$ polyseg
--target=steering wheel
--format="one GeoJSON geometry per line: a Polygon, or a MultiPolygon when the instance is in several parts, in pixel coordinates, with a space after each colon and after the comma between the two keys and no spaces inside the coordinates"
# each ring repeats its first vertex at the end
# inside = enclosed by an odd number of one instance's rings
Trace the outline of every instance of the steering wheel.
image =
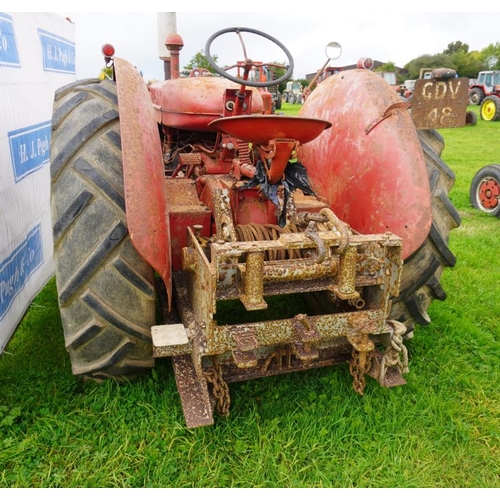
{"type": "MultiPolygon", "coordinates": [[[[211,66],[222,76],[238,84],[254,87],[266,87],[276,85],[290,79],[293,73],[294,65],[293,58],[290,52],[283,44],[273,37],[263,32],[249,28],[234,27],[221,30],[213,34],[208,40],[205,47],[205,55],[211,66]],[[286,55],[288,64],[286,73],[278,79],[265,82],[254,82],[235,77],[221,68],[215,63],[210,51],[211,46],[215,39],[224,34],[234,32],[239,36],[241,32],[245,32],[252,33],[265,38],[269,40],[280,47],[286,55]]],[[[281,65],[271,63],[261,65],[266,66],[282,67],[281,65]]],[[[244,68],[245,65],[237,64],[234,66],[230,68],[239,67],[244,68]]],[[[243,50],[246,56],[246,51],[241,38],[240,38],[243,46],[243,50]]],[[[251,60],[246,60],[251,63],[251,60]]]]}

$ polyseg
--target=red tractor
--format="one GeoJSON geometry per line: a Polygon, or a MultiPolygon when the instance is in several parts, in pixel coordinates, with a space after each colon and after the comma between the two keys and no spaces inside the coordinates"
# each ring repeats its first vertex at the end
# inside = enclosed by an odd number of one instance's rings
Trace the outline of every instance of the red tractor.
{"type": "Polygon", "coordinates": [[[488,121],[496,121],[500,120],[500,71],[484,71],[480,72],[476,81],[469,86],[469,104],[474,105],[480,105],[480,115],[483,120],[488,121]]]}
{"type": "MultiPolygon", "coordinates": [[[[428,308],[432,300],[447,297],[439,283],[443,269],[456,263],[447,243],[450,230],[458,226],[461,218],[447,197],[455,176],[440,158],[444,140],[434,131],[416,129],[417,108],[411,113],[386,81],[367,70],[344,71],[322,82],[311,94],[297,117],[271,115],[257,89],[263,83],[248,80],[254,62],[245,55],[240,78],[217,66],[211,55],[212,42],[220,36],[262,36],[280,46],[288,60],[284,82],[293,72],[293,56],[272,36],[250,28],[231,28],[214,33],[207,42],[205,54],[222,78],[199,76],[172,79],[146,86],[136,68],[123,59],[107,56],[114,69],[114,80],[83,80],[56,92],[52,125],[51,154],[53,233],[59,305],[73,373],[85,379],[119,379],[153,368],[156,358],[171,357],[187,427],[213,424],[214,409],[227,416],[230,402],[228,383],[348,362],[355,390],[362,395],[368,374],[386,387],[404,384],[409,360],[403,340],[411,336],[415,324],[429,324],[428,308]]],[[[451,116],[449,108],[446,116],[436,111],[441,128],[451,116]]],[[[426,86],[428,107],[447,83],[438,94],[426,86]]]]}

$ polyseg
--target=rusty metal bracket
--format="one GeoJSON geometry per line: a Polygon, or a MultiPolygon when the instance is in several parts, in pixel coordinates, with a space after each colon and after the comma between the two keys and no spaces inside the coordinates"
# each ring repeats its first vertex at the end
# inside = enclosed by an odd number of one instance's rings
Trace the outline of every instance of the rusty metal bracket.
{"type": "Polygon", "coordinates": [[[402,110],[407,110],[411,107],[412,103],[409,101],[398,102],[393,104],[385,111],[383,115],[377,118],[368,125],[365,129],[365,134],[368,135],[374,127],[387,118],[392,115],[397,111],[402,110]]]}
{"type": "Polygon", "coordinates": [[[368,335],[351,334],[353,335],[346,335],[346,337],[349,342],[357,352],[368,352],[372,351],[375,347],[374,342],[370,339],[368,335]]]}
{"type": "Polygon", "coordinates": [[[349,300],[358,299],[360,295],[355,289],[357,254],[357,248],[349,246],[345,252],[341,254],[339,260],[338,281],[338,285],[333,288],[334,293],[342,300],[349,300]]]}
{"type": "Polygon", "coordinates": [[[227,189],[219,189],[217,188],[213,190],[214,218],[216,229],[217,238],[223,241],[228,241],[235,242],[237,239],[233,221],[229,190],[227,189]]]}
{"type": "Polygon", "coordinates": [[[257,366],[258,361],[253,351],[255,351],[259,346],[258,340],[252,332],[248,331],[243,331],[233,335],[233,339],[236,346],[232,353],[235,364],[240,368],[253,368],[257,366]]]}
{"type": "Polygon", "coordinates": [[[298,359],[306,363],[307,363],[316,359],[319,357],[319,351],[309,343],[295,342],[294,345],[294,352],[298,359]]]}
{"type": "Polygon", "coordinates": [[[181,399],[183,411],[187,427],[192,428],[214,424],[213,411],[206,380],[198,378],[191,356],[187,355],[175,356],[172,359],[177,388],[181,399]]]}
{"type": "Polygon", "coordinates": [[[319,333],[311,318],[308,318],[306,314],[300,314],[292,318],[292,328],[297,336],[298,340],[294,342],[294,353],[300,360],[307,363],[319,357],[319,350],[312,345],[313,341],[317,341],[321,338],[319,333]]]}
{"type": "Polygon", "coordinates": [[[243,284],[243,294],[240,295],[240,299],[247,311],[267,309],[268,305],[263,298],[264,286],[263,276],[264,264],[264,252],[248,252],[246,255],[246,266],[244,276],[242,272],[243,284]]]}
{"type": "Polygon", "coordinates": [[[297,334],[300,341],[309,343],[316,341],[320,339],[320,335],[312,319],[305,314],[300,314],[292,318],[292,324],[294,331],[297,334]]]}

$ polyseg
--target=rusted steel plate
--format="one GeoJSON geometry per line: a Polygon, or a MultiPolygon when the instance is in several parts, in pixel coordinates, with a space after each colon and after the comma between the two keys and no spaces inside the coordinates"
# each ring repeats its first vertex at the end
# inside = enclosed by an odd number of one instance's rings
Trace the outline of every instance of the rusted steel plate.
{"type": "Polygon", "coordinates": [[[180,178],[170,179],[166,178],[165,183],[166,195],[169,217],[172,267],[175,271],[181,269],[181,257],[182,249],[187,246],[187,240],[186,227],[201,226],[201,234],[205,237],[210,237],[210,223],[211,213],[210,209],[201,202],[198,197],[194,180],[180,178]]]}
{"type": "MultiPolygon", "coordinates": [[[[248,331],[252,332],[261,347],[269,347],[290,344],[297,340],[301,340],[301,335],[296,326],[296,322],[292,319],[285,319],[264,321],[234,325],[215,325],[207,342],[207,351],[211,354],[222,354],[232,350],[233,346],[232,338],[236,335],[240,335],[248,331]]],[[[384,309],[371,310],[307,317],[319,338],[317,346],[320,350],[328,345],[328,341],[344,336],[354,329],[353,323],[371,326],[370,334],[380,335],[389,331],[384,315],[384,309]]]]}
{"type": "Polygon", "coordinates": [[[206,380],[197,376],[194,366],[189,355],[172,357],[172,360],[178,391],[180,395],[186,424],[188,428],[194,428],[213,424],[213,410],[209,394],[206,380]]]}
{"type": "Polygon", "coordinates": [[[462,127],[466,125],[466,116],[468,100],[468,78],[454,78],[446,81],[432,80],[426,80],[422,79],[416,81],[411,110],[412,119],[417,129],[436,129],[462,127]]]}
{"type": "Polygon", "coordinates": [[[192,351],[192,347],[189,342],[186,329],[182,323],[177,323],[173,324],[157,325],[152,326],[151,331],[153,343],[153,357],[157,358],[161,357],[168,356],[172,349],[175,348],[176,353],[180,355],[184,354],[188,354],[192,351]]]}
{"type": "Polygon", "coordinates": [[[123,59],[115,58],[114,65],[116,73],[119,108],[127,223],[132,242],[139,253],[161,276],[165,284],[170,304],[171,298],[171,267],[169,222],[166,213],[166,198],[164,184],[164,170],[162,149],[153,107],[147,88],[137,69],[123,59]]]}

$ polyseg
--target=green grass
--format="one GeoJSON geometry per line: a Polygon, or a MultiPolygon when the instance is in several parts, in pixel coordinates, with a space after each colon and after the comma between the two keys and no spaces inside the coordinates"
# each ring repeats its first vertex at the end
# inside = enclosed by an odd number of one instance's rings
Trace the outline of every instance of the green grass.
{"type": "Polygon", "coordinates": [[[462,225],[451,233],[451,247],[458,259],[456,267],[445,272],[441,283],[449,295],[445,302],[434,302],[430,308],[431,326],[419,328],[409,343],[410,367],[407,385],[388,390],[368,379],[364,398],[353,392],[347,365],[230,385],[232,404],[229,419],[216,418],[215,426],[187,431],[169,360],[160,361],[151,374],[121,386],[110,381],[100,385],[80,383],[71,373],[58,312],[55,283],[52,279],[32,304],[0,361],[0,487],[421,487],[500,487],[500,307],[499,293],[500,274],[500,221],[470,208],[468,190],[474,173],[487,163],[500,162],[500,123],[478,122],[477,126],[442,131],[446,144],[443,157],[456,174],[456,185],[450,197],[462,215],[462,225]]]}
{"type": "Polygon", "coordinates": [[[290,116],[294,116],[298,115],[301,105],[299,104],[294,104],[282,103],[282,107],[281,108],[278,112],[281,114],[289,115],[290,116]]]}

